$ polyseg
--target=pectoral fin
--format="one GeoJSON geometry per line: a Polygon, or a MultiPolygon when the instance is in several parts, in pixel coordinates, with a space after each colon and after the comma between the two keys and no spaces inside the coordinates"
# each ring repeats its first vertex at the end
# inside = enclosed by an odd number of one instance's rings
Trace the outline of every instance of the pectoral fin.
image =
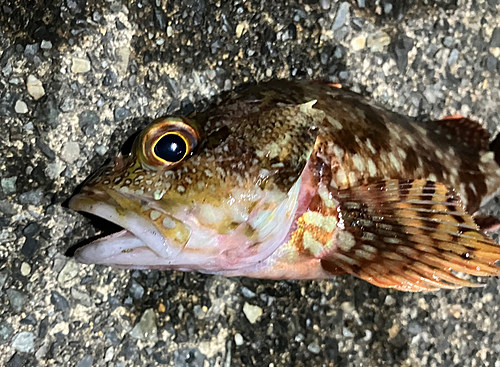
{"type": "Polygon", "coordinates": [[[500,276],[500,269],[494,262],[500,259],[500,246],[482,232],[471,216],[464,209],[459,197],[455,192],[439,182],[423,180],[389,180],[380,183],[343,190],[338,193],[339,201],[339,224],[340,230],[336,232],[332,249],[327,253],[322,255],[322,265],[324,269],[333,273],[341,269],[348,273],[355,275],[377,286],[407,291],[428,291],[443,288],[458,288],[462,286],[476,287],[480,285],[458,277],[456,272],[479,276],[500,276]]]}

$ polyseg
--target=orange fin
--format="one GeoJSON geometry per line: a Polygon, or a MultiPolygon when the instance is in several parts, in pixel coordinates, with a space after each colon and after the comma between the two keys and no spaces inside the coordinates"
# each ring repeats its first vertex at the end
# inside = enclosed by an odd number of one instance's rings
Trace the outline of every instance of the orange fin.
{"type": "Polygon", "coordinates": [[[452,116],[447,116],[440,120],[432,121],[431,124],[439,126],[443,132],[459,139],[463,142],[479,150],[489,150],[489,142],[490,134],[485,128],[478,123],[468,118],[458,115],[450,115],[452,116]]]}
{"type": "Polygon", "coordinates": [[[500,246],[482,232],[471,216],[465,211],[458,195],[441,183],[427,180],[388,180],[379,183],[342,190],[338,192],[339,207],[338,228],[335,233],[333,246],[321,255],[322,266],[327,271],[338,269],[357,276],[377,286],[407,291],[428,291],[444,288],[450,289],[465,286],[475,287],[479,285],[457,276],[456,272],[479,276],[500,276],[500,269],[494,262],[500,259],[500,246]]]}

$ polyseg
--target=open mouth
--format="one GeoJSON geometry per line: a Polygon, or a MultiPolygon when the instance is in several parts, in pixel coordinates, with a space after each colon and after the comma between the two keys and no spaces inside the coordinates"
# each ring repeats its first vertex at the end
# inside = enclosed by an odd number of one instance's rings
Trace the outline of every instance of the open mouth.
{"type": "Polygon", "coordinates": [[[90,191],[85,190],[71,198],[68,205],[71,209],[88,213],[94,215],[124,229],[100,238],[76,250],[74,255],[77,261],[87,264],[104,264],[117,266],[138,268],[159,265],[168,266],[172,261],[182,250],[183,246],[167,241],[158,229],[152,223],[132,209],[126,207],[135,208],[126,197],[120,195],[120,198],[113,198],[106,192],[94,190],[90,191]]]}

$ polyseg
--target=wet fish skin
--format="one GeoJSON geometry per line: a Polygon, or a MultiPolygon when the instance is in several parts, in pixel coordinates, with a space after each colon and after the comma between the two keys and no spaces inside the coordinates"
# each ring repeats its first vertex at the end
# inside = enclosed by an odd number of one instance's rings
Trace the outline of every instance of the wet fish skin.
{"type": "Polygon", "coordinates": [[[489,134],[477,124],[467,119],[459,118],[421,123],[379,107],[367,98],[322,81],[300,81],[273,80],[232,94],[205,112],[186,117],[164,117],[156,120],[136,138],[131,155],[115,157],[113,164],[98,171],[70,201],[70,207],[98,215],[122,226],[125,230],[94,242],[77,251],[77,260],[122,267],[191,270],[228,275],[280,279],[316,279],[350,272],[378,286],[410,291],[421,291],[474,285],[453,275],[452,270],[482,276],[500,274],[494,262],[500,258],[500,249],[477,225],[471,216],[498,191],[500,180],[497,156],[488,149],[489,134]],[[163,163],[153,152],[160,136],[172,133],[181,134],[190,150],[182,162],[163,163]]]}

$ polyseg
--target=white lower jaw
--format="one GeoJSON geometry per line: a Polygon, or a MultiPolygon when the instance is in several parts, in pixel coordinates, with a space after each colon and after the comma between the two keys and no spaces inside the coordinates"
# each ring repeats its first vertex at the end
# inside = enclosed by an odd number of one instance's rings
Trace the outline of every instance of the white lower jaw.
{"type": "MultiPolygon", "coordinates": [[[[122,246],[132,246],[131,243],[136,247],[147,247],[152,252],[156,254],[157,258],[168,259],[174,259],[182,250],[184,246],[174,243],[168,242],[157,228],[149,221],[132,211],[128,211],[124,214],[118,212],[115,206],[104,202],[96,201],[91,200],[83,194],[78,194],[70,200],[69,207],[75,210],[82,211],[95,215],[125,228],[128,233],[136,239],[133,241],[129,238],[123,238],[119,241],[125,241],[122,246]]],[[[95,241],[96,244],[110,240],[114,242],[120,238],[117,234],[95,241]]]]}
{"type": "Polygon", "coordinates": [[[126,257],[129,264],[134,264],[137,260],[138,255],[146,251],[153,253],[144,243],[130,232],[126,230],[121,231],[99,239],[76,250],[75,255],[75,259],[79,262],[86,264],[110,264],[116,262],[126,264],[124,261],[126,257]]]}

